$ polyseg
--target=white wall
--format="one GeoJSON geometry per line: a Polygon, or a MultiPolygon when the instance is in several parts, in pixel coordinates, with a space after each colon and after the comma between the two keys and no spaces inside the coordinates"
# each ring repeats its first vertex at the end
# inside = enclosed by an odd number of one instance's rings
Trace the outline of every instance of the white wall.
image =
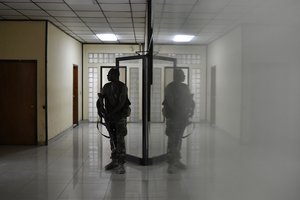
{"type": "Polygon", "coordinates": [[[240,136],[243,142],[264,147],[276,147],[277,149],[284,150],[292,148],[299,148],[300,136],[300,92],[299,88],[300,84],[300,5],[298,1],[263,0],[259,6],[245,16],[240,27],[239,27],[210,44],[208,50],[208,67],[216,64],[217,70],[217,126],[236,136],[240,136]]]}
{"type": "Polygon", "coordinates": [[[243,130],[242,128],[243,139],[254,144],[267,144],[289,148],[294,144],[298,145],[300,141],[300,89],[300,20],[300,5],[298,1],[290,1],[266,0],[252,15],[247,18],[247,22],[242,26],[243,66],[243,130]]]}
{"type": "MultiPolygon", "coordinates": [[[[240,138],[241,101],[241,77],[242,69],[241,64],[242,60],[241,47],[241,28],[237,28],[223,37],[217,40],[208,46],[208,71],[207,75],[208,81],[208,88],[210,88],[211,67],[216,65],[216,126],[226,131],[231,134],[235,137],[240,138]]],[[[210,90],[208,90],[207,101],[208,110],[210,110],[210,90]]],[[[208,119],[210,119],[210,115],[208,115],[208,119]]]]}
{"type": "Polygon", "coordinates": [[[45,144],[46,135],[45,128],[45,110],[42,108],[45,104],[45,57],[46,35],[46,21],[37,21],[33,22],[29,21],[0,21],[0,59],[25,60],[37,60],[37,126],[37,139],[39,144],[45,144]]]}
{"type": "Polygon", "coordinates": [[[79,120],[81,120],[82,112],[81,94],[82,94],[81,84],[82,50],[81,43],[75,40],[61,31],[50,23],[48,23],[48,38],[47,55],[48,61],[47,70],[47,74],[48,110],[48,139],[52,138],[73,125],[73,64],[78,65],[78,74],[79,116],[79,120]]]}

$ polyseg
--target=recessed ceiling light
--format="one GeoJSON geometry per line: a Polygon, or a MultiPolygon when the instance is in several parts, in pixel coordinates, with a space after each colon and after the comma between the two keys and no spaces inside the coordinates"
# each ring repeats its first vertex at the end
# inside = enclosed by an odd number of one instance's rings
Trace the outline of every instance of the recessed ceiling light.
{"type": "Polygon", "coordinates": [[[83,0],[85,1],[81,0],[65,0],[66,3],[70,5],[92,5],[96,4],[95,0],[83,0]]]}
{"type": "Polygon", "coordinates": [[[117,41],[117,38],[115,34],[99,34],[95,35],[101,40],[104,41],[117,41]]]}
{"type": "Polygon", "coordinates": [[[194,37],[194,35],[175,35],[173,39],[174,42],[187,42],[191,41],[194,37]]]}

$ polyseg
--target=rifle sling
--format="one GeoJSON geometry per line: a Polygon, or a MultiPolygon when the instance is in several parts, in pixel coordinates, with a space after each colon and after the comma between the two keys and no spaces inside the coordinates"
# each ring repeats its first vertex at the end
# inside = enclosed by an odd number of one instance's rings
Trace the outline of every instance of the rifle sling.
{"type": "Polygon", "coordinates": [[[111,137],[109,136],[108,136],[102,133],[99,128],[99,124],[101,124],[105,126],[105,127],[108,126],[104,123],[100,121],[102,120],[98,119],[97,124],[97,128],[100,134],[105,137],[109,139],[111,137]]]}

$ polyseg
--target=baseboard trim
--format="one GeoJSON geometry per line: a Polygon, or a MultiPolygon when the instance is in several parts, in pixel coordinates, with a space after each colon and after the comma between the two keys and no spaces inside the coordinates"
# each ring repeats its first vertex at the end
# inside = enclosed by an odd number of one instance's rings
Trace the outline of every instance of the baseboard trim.
{"type": "Polygon", "coordinates": [[[79,121],[78,125],[74,126],[74,124],[72,125],[68,128],[58,134],[52,138],[48,140],[48,145],[58,140],[68,133],[68,132],[74,128],[78,127],[80,124],[85,123],[86,123],[85,120],[80,120],[82,121],[79,121]]]}

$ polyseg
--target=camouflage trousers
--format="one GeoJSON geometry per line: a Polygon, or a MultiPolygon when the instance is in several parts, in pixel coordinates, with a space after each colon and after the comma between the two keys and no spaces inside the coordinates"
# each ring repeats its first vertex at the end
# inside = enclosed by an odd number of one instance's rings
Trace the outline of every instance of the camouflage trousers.
{"type": "Polygon", "coordinates": [[[110,136],[111,155],[111,159],[116,162],[120,164],[124,164],[125,162],[126,156],[125,137],[127,134],[127,124],[126,119],[122,119],[116,122],[110,122],[108,123],[110,136]]]}
{"type": "Polygon", "coordinates": [[[186,122],[185,120],[179,121],[177,120],[167,119],[166,126],[166,135],[168,136],[167,153],[167,162],[170,164],[174,163],[180,160],[181,156],[181,151],[182,137],[184,133],[184,131],[186,127],[186,122]]]}

